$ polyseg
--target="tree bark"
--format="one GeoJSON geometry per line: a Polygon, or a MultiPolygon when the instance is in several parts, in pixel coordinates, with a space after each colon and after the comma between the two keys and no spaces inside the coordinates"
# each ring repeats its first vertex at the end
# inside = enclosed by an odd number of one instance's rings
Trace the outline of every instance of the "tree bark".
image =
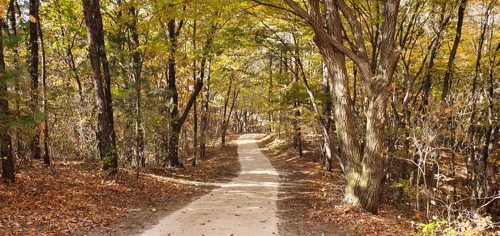
{"type": "MultiPolygon", "coordinates": [[[[323,136],[324,142],[323,146],[324,152],[324,164],[328,171],[331,171],[332,165],[332,159],[334,152],[334,147],[332,139],[333,133],[333,126],[334,122],[332,118],[332,101],[329,97],[329,99],[324,99],[323,104],[323,112],[322,116],[318,115],[320,118],[320,122],[322,126],[323,130],[323,136]]],[[[323,77],[322,86],[324,94],[330,94],[330,90],[332,86],[330,84],[330,77],[328,73],[328,69],[323,62],[323,77]]],[[[337,155],[338,160],[340,165],[341,163],[337,155]]],[[[307,92],[312,96],[312,92],[307,92]]],[[[344,167],[341,165],[343,171],[344,167]]],[[[355,102],[355,100],[352,101],[355,102]]]]}
{"type": "MultiPolygon", "coordinates": [[[[170,121],[168,133],[167,155],[168,165],[170,166],[179,167],[180,163],[178,159],[178,149],[180,129],[181,127],[179,123],[178,94],[176,84],[176,66],[175,53],[177,48],[177,42],[176,21],[172,19],[168,24],[168,31],[170,42],[169,56],[167,64],[168,69],[167,84],[167,89],[168,93],[167,98],[169,102],[170,106],[169,111],[170,121]]],[[[183,25],[181,21],[180,26],[183,25]]]]}
{"type": "MultiPolygon", "coordinates": [[[[39,7],[39,0],[30,0],[30,10],[29,12],[30,16],[29,31],[30,37],[29,41],[30,49],[30,60],[29,58],[30,65],[31,91],[31,108],[34,113],[38,112],[38,77],[39,55],[38,31],[39,7]]],[[[41,159],[40,151],[40,131],[36,126],[35,133],[30,142],[30,147],[33,159],[41,159]]]]}
{"type": "Polygon", "coordinates": [[[135,7],[130,7],[128,13],[132,19],[130,25],[131,34],[130,49],[132,53],[132,75],[134,83],[135,101],[135,157],[136,161],[137,175],[138,175],[140,167],[145,167],[144,150],[144,131],[142,127],[141,100],[141,94],[142,84],[141,77],[143,61],[140,54],[139,49],[140,44],[139,40],[139,36],[137,30],[137,12],[135,7]]]}
{"type": "Polygon", "coordinates": [[[350,7],[344,1],[336,0],[327,0],[323,1],[326,16],[324,21],[319,0],[309,0],[309,13],[292,0],[284,0],[296,14],[305,19],[315,33],[314,41],[323,57],[330,76],[332,87],[332,103],[334,107],[334,118],[341,150],[341,159],[344,166],[344,175],[346,183],[344,194],[344,201],[354,205],[360,205],[369,211],[376,214],[379,206],[383,180],[387,170],[384,150],[385,110],[388,97],[391,92],[392,77],[401,51],[395,44],[395,28],[399,7],[399,0],[389,0],[384,2],[383,19],[381,29],[380,56],[377,60],[371,61],[368,56],[363,35],[363,31],[357,18],[350,7]],[[352,101],[350,96],[346,68],[345,56],[349,57],[356,65],[364,80],[368,105],[366,115],[366,126],[364,132],[363,145],[358,142],[358,134],[355,123],[355,118],[352,113],[352,101]],[[353,51],[344,46],[342,29],[350,28],[357,50],[353,51]],[[340,12],[344,16],[350,27],[342,27],[340,12]],[[372,68],[376,68],[376,74],[372,73],[372,68]],[[372,65],[375,61],[378,65],[372,65]]]}
{"type": "Polygon", "coordinates": [[[222,116],[223,120],[221,132],[221,147],[225,147],[225,142],[226,134],[229,118],[226,119],[227,115],[227,111],[228,105],[230,98],[234,77],[235,76],[231,75],[229,83],[229,85],[226,96],[224,101],[223,112],[222,116]]]}
{"type": "Polygon", "coordinates": [[[454,68],[454,62],[460,41],[461,38],[463,21],[465,13],[465,9],[467,4],[467,0],[461,0],[459,4],[458,15],[455,38],[453,44],[452,49],[449,56],[447,70],[446,70],[443,82],[443,89],[441,99],[441,103],[445,102],[448,95],[449,91],[451,88],[452,73],[454,68]]]}
{"type": "Polygon", "coordinates": [[[181,128],[188,115],[191,108],[203,86],[203,77],[200,76],[194,86],[194,91],[192,92],[184,109],[182,115],[179,113],[178,92],[176,86],[176,64],[175,55],[177,47],[177,39],[184,22],[181,20],[177,26],[175,19],[171,19],[168,24],[168,34],[170,41],[169,57],[167,66],[168,70],[167,83],[167,88],[168,92],[167,99],[170,105],[169,116],[170,114],[170,121],[168,133],[168,144],[167,157],[168,165],[176,167],[180,167],[182,166],[178,159],[179,139],[181,128]]]}
{"type": "MultiPolygon", "coordinates": [[[[295,149],[298,149],[299,153],[299,156],[302,157],[303,155],[302,137],[301,133],[301,129],[299,120],[301,115],[300,108],[300,102],[298,98],[295,98],[295,101],[293,101],[294,115],[293,123],[294,129],[293,140],[293,144],[295,149]]],[[[299,72],[298,74],[299,68],[299,64],[298,60],[300,60],[298,57],[299,53],[299,49],[296,47],[294,54],[291,61],[292,65],[293,74],[293,78],[292,83],[298,83],[299,81],[299,72]]],[[[297,42],[294,43],[297,45],[297,42]]],[[[295,35],[294,37],[294,41],[295,39],[295,35]]]]}
{"type": "MultiPolygon", "coordinates": [[[[9,127],[5,124],[0,125],[0,156],[2,167],[2,178],[4,182],[8,182],[15,183],[15,167],[13,155],[12,150],[12,142],[10,134],[8,131],[9,127]]],[[[9,103],[7,99],[8,91],[8,86],[4,83],[0,83],[0,114],[7,117],[10,115],[9,108],[9,103]]],[[[3,74],[6,68],[4,57],[3,32],[3,28],[4,24],[3,19],[0,18],[0,73],[3,74]]]]}
{"type": "Polygon", "coordinates": [[[100,158],[103,163],[102,169],[110,174],[117,174],[116,142],[115,137],[111,95],[109,65],[106,56],[104,40],[104,32],[102,22],[102,17],[100,10],[99,0],[83,0],[83,6],[89,46],[89,55],[91,63],[94,86],[96,97],[96,101],[98,120],[98,127],[97,136],[100,158]],[[103,73],[100,71],[102,66],[103,73]]]}
{"type": "Polygon", "coordinates": [[[207,64],[207,78],[205,88],[205,94],[203,100],[200,129],[201,127],[200,134],[200,159],[204,161],[206,154],[206,132],[208,128],[209,116],[209,110],[210,90],[210,79],[211,61],[210,58],[207,64]]]}
{"type": "MultiPolygon", "coordinates": [[[[198,120],[197,107],[197,103],[196,98],[193,105],[193,159],[192,166],[196,166],[197,162],[198,141],[198,120]]],[[[193,51],[196,51],[196,35],[197,37],[196,30],[196,20],[194,20],[193,27],[193,51]]],[[[197,71],[197,67],[196,60],[194,60],[193,63],[193,79],[196,83],[197,77],[196,75],[197,71]]]]}
{"type": "Polygon", "coordinates": [[[227,131],[231,117],[231,116],[233,110],[239,93],[239,88],[238,90],[234,89],[233,92],[233,96],[231,104],[231,107],[229,108],[229,112],[227,112],[228,104],[230,98],[230,94],[232,89],[233,79],[234,81],[234,75],[231,75],[230,85],[229,86],[228,91],[223,110],[223,123],[221,133],[221,147],[225,147],[226,143],[226,137],[227,131]]]}
{"type": "MultiPolygon", "coordinates": [[[[19,35],[17,29],[18,25],[17,23],[18,17],[21,13],[20,14],[19,6],[15,0],[10,0],[9,3],[8,9],[7,9],[10,28],[10,31],[5,32],[9,32],[9,36],[13,36],[15,37],[19,35]]],[[[26,151],[23,145],[21,144],[22,140],[21,138],[16,138],[18,139],[12,141],[13,145],[16,145],[16,148],[12,147],[12,150],[16,152],[12,154],[18,159],[24,156],[26,151]]],[[[13,59],[14,69],[18,70],[20,69],[19,62],[19,52],[16,46],[13,49],[13,59]]],[[[18,114],[20,113],[21,101],[19,97],[15,99],[14,105],[15,107],[15,113],[18,114]]],[[[14,86],[14,90],[20,95],[20,85],[18,81],[16,81],[14,86]]],[[[19,137],[19,132],[17,132],[16,136],[19,137]]]]}
{"type": "Polygon", "coordinates": [[[43,99],[42,106],[44,114],[45,112],[46,117],[43,123],[40,127],[41,127],[43,131],[43,135],[44,139],[43,140],[44,154],[43,156],[44,164],[49,165],[51,164],[51,158],[49,150],[49,135],[48,112],[47,106],[48,101],[47,96],[47,88],[46,81],[47,77],[46,62],[45,46],[44,42],[42,29],[41,26],[40,19],[38,19],[37,29],[39,34],[41,53],[41,72],[43,92],[43,99]]]}

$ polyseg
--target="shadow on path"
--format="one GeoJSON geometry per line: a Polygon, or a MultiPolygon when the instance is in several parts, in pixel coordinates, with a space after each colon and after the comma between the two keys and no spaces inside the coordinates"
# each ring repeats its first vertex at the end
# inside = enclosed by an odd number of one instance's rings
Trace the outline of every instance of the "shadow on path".
{"type": "Polygon", "coordinates": [[[243,134],[236,142],[238,146],[238,154],[242,169],[240,175],[231,182],[223,185],[219,188],[193,202],[187,206],[160,220],[159,224],[143,233],[144,236],[187,235],[232,235],[236,236],[243,235],[274,235],[278,234],[277,225],[279,221],[276,215],[276,202],[278,191],[278,183],[280,179],[278,174],[269,161],[259,149],[256,140],[264,135],[258,134],[243,134]]]}

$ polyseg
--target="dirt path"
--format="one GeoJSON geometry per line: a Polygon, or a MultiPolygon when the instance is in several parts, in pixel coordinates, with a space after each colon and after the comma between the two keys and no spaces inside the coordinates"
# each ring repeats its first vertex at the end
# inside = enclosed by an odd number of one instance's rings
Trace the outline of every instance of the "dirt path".
{"type": "Polygon", "coordinates": [[[146,236],[155,235],[207,235],[232,235],[236,236],[243,235],[274,235],[278,233],[277,225],[279,221],[276,215],[276,202],[278,191],[279,176],[268,160],[259,149],[255,139],[263,136],[259,134],[246,134],[237,139],[239,160],[242,168],[240,175],[231,182],[226,184],[183,208],[164,218],[155,226],[142,234],[146,236]]]}

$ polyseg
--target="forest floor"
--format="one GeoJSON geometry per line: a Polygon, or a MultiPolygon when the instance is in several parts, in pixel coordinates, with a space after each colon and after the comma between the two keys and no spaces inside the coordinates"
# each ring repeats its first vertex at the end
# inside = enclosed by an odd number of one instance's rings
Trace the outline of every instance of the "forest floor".
{"type": "MultiPolygon", "coordinates": [[[[118,175],[110,177],[99,174],[100,165],[81,162],[64,162],[54,161],[53,165],[49,167],[44,166],[42,162],[34,160],[30,166],[20,166],[16,178],[16,183],[10,185],[0,182],[0,235],[129,235],[141,233],[160,219],[211,191],[221,183],[228,182],[237,176],[240,170],[240,165],[237,159],[237,145],[229,141],[225,148],[216,148],[208,150],[207,159],[195,168],[189,164],[184,168],[141,168],[138,180],[135,170],[128,168],[120,168],[118,175]]],[[[230,135],[227,140],[236,139],[238,135],[230,135]]]]}
{"type": "MultiPolygon", "coordinates": [[[[279,143],[268,136],[262,140],[259,145],[280,174],[281,180],[278,198],[278,215],[280,219],[279,229],[280,235],[405,235],[409,235],[417,230],[411,218],[416,214],[402,204],[396,204],[386,197],[379,209],[379,215],[374,215],[361,208],[355,208],[351,206],[345,206],[342,201],[344,182],[340,168],[333,168],[332,172],[327,172],[317,158],[321,153],[318,145],[311,141],[305,141],[303,157],[300,157],[297,151],[283,143],[279,143]]],[[[391,188],[386,187],[383,195],[392,196],[391,188]]]]}
{"type": "MultiPolygon", "coordinates": [[[[121,168],[119,174],[113,178],[98,174],[99,165],[79,162],[56,162],[52,167],[45,167],[40,161],[33,161],[31,167],[21,167],[17,175],[17,182],[13,185],[0,184],[0,235],[133,235],[138,234],[158,223],[160,219],[183,207],[218,187],[218,183],[226,183],[238,176],[241,167],[237,159],[237,146],[231,142],[224,148],[216,148],[208,152],[208,159],[195,168],[189,165],[184,168],[142,168],[138,180],[134,169],[121,168]]],[[[299,157],[297,152],[283,144],[268,138],[262,140],[260,144],[261,148],[279,173],[281,178],[278,197],[279,235],[407,235],[416,230],[412,218],[415,214],[403,205],[391,203],[390,198],[385,197],[378,215],[373,215],[361,209],[343,205],[341,201],[342,197],[343,181],[341,171],[337,168],[328,173],[317,160],[320,150],[313,142],[305,142],[303,157],[299,157]]],[[[384,196],[391,196],[391,192],[384,192],[384,196]]],[[[232,135],[230,139],[236,139],[237,135],[232,135]]]]}

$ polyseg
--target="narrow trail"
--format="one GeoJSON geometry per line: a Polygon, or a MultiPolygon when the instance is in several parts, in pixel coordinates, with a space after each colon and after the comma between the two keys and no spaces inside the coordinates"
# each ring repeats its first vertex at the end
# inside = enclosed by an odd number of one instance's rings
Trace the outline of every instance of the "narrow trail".
{"type": "Polygon", "coordinates": [[[263,136],[260,134],[244,134],[237,140],[239,161],[242,169],[240,175],[232,181],[193,202],[187,206],[160,220],[159,224],[141,234],[145,236],[188,235],[203,235],[207,236],[212,235],[220,236],[225,235],[229,236],[252,235],[277,235],[279,218],[275,215],[277,208],[276,203],[279,178],[277,171],[273,168],[269,161],[259,149],[255,140],[263,136]]]}

